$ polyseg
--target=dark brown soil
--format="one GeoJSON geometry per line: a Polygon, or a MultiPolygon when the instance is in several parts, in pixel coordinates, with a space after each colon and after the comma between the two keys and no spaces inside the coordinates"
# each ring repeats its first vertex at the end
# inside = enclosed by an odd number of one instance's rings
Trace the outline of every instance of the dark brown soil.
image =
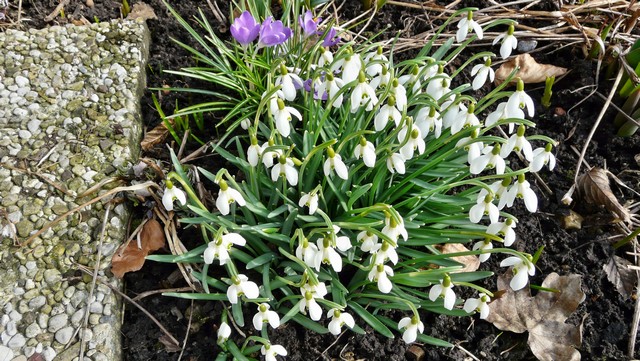
{"type": "MultiPolygon", "coordinates": [[[[560,141],[555,151],[559,163],[553,172],[542,172],[542,177],[553,193],[548,194],[539,189],[540,211],[532,216],[522,211],[515,214],[519,216],[517,248],[532,253],[542,246],[546,247],[537,265],[538,269],[531,283],[540,284],[546,275],[553,271],[563,274],[575,273],[583,276],[583,289],[588,296],[568,322],[575,324],[583,323],[583,344],[580,350],[584,360],[625,360],[635,300],[622,297],[608,280],[603,268],[613,253],[611,237],[619,234],[619,230],[597,216],[592,217],[580,231],[565,231],[560,226],[556,216],[566,211],[559,200],[572,184],[578,156],[573,149],[581,150],[604,102],[598,96],[590,94],[595,77],[595,62],[584,60],[581,50],[575,47],[551,48],[535,55],[539,62],[547,62],[573,69],[570,74],[555,85],[553,103],[549,110],[538,106],[535,119],[538,131],[560,141]]],[[[279,328],[272,335],[273,342],[287,345],[289,360],[330,359],[404,360],[414,358],[416,351],[407,352],[407,346],[398,338],[392,340],[370,333],[364,336],[346,332],[338,341],[332,335],[320,336],[290,324],[279,328]]],[[[535,360],[526,343],[526,336],[500,331],[490,324],[475,318],[457,318],[429,315],[425,320],[426,334],[447,340],[483,360],[535,360]]],[[[141,300],[141,305],[149,310],[180,340],[184,338],[192,309],[193,313],[189,337],[182,358],[186,360],[210,360],[220,351],[215,344],[216,327],[220,313],[219,306],[212,303],[197,303],[154,295],[141,300]]],[[[206,85],[163,73],[163,70],[175,69],[192,64],[188,53],[171,41],[171,36],[188,42],[188,35],[167,12],[160,0],[148,0],[159,18],[148,22],[152,35],[151,55],[148,68],[148,86],[202,87],[206,85]]],[[[585,160],[592,166],[606,167],[634,189],[640,190],[637,174],[639,166],[633,157],[640,153],[640,135],[618,139],[611,123],[614,113],[609,110],[588,148],[585,160]]],[[[169,352],[160,340],[162,333],[148,318],[133,307],[128,307],[122,332],[127,361],[179,359],[180,350],[169,352]]],[[[373,22],[370,29],[375,32],[385,29],[392,36],[398,31],[405,31],[407,36],[430,29],[430,24],[423,12],[389,5],[373,22]]],[[[167,265],[147,262],[143,270],[126,276],[126,292],[132,297],[144,291],[183,286],[167,281],[176,269],[167,265]]],[[[77,19],[83,16],[91,22],[96,16],[101,22],[120,17],[120,2],[112,0],[94,0],[94,8],[88,8],[81,0],[71,0],[65,8],[65,13],[77,19]]],[[[52,0],[23,1],[24,27],[42,27],[69,22],[58,17],[51,24],[42,21],[58,3],[52,0]]],[[[462,360],[470,356],[458,348],[450,349],[417,346],[425,352],[423,360],[462,360]]],[[[198,6],[210,15],[207,2],[195,0],[181,0],[169,2],[186,19],[196,15],[198,6]]],[[[177,101],[182,107],[202,100],[171,92],[162,99],[163,109],[170,114],[177,101]]],[[[144,120],[149,128],[160,122],[148,91],[143,101],[144,120]]],[[[342,11],[346,18],[360,12],[358,2],[352,1],[342,11]]],[[[623,202],[634,199],[632,192],[614,187],[614,192],[623,202]]],[[[611,84],[602,78],[599,92],[607,94],[611,84]]],[[[212,15],[210,19],[225,37],[227,24],[218,24],[212,15]]],[[[554,10],[555,3],[549,1],[539,5],[541,10],[554,10]]],[[[540,99],[542,93],[540,89],[529,92],[534,99],[540,99]]],[[[225,16],[229,13],[226,2],[218,2],[225,16]]],[[[482,268],[499,270],[494,260],[482,268]]],[[[625,249],[616,251],[619,256],[625,256],[625,249]]],[[[166,154],[154,153],[158,157],[166,159],[166,154]]],[[[527,25],[536,27],[535,21],[528,21],[527,25]]]]}

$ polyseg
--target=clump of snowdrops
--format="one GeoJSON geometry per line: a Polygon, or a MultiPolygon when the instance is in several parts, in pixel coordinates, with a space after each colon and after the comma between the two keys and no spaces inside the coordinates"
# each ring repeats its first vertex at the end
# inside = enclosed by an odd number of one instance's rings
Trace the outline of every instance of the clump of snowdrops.
{"type": "Polygon", "coordinates": [[[204,245],[179,256],[150,256],[155,260],[204,264],[194,275],[201,280],[204,293],[170,294],[176,297],[222,301],[226,305],[218,335],[222,359],[230,355],[243,360],[259,351],[268,361],[287,354],[285,346],[270,343],[270,330],[292,321],[319,333],[364,332],[365,325],[390,338],[399,331],[407,344],[417,341],[444,346],[451,344],[427,335],[419,310],[461,316],[477,312],[486,319],[493,293],[474,283],[493,274],[489,271],[464,272],[454,256],[477,255],[482,263],[494,255],[502,258],[501,267],[513,267],[512,289],[522,289],[535,272],[533,256],[510,249],[516,240],[517,219],[506,211],[519,201],[531,212],[537,211],[537,197],[526,178],[529,173],[554,167],[553,140],[543,136],[526,136],[526,128],[533,127],[534,105],[520,80],[514,92],[500,86],[478,100],[472,95],[494,77],[490,51],[473,54],[461,67],[451,70],[450,62],[470,43],[490,28],[501,24],[508,31],[497,38],[502,59],[508,57],[517,44],[511,20],[500,20],[481,26],[473,19],[474,9],[460,9],[432,36],[414,60],[394,61],[393,42],[344,41],[341,31],[303,7],[300,1],[284,2],[282,20],[275,20],[267,9],[249,0],[247,9],[232,21],[230,41],[219,40],[205,16],[197,20],[206,35],[202,35],[170,9],[197,42],[200,50],[180,43],[194,54],[199,66],[172,72],[213,82],[218,90],[188,90],[210,95],[212,101],[183,109],[181,114],[225,111],[221,124],[226,130],[215,151],[236,168],[212,170],[183,166],[173,156],[175,171],[168,175],[163,201],[166,210],[174,210],[183,224],[200,229],[204,245]],[[193,193],[191,172],[198,172],[219,186],[215,207],[209,207],[193,193]],[[457,22],[458,33],[436,48],[435,39],[452,22],[457,22]],[[442,254],[441,246],[448,243],[468,244],[470,251],[442,254]],[[472,83],[455,86],[466,68],[471,68],[472,83]],[[463,301],[458,295],[463,288],[473,289],[477,296],[463,301]],[[528,167],[515,169],[510,159],[521,155],[528,167]],[[245,333],[246,339],[232,336],[231,321],[245,333]],[[386,310],[399,310],[403,317],[391,318],[386,310]],[[503,128],[506,139],[495,128],[503,128]]]}

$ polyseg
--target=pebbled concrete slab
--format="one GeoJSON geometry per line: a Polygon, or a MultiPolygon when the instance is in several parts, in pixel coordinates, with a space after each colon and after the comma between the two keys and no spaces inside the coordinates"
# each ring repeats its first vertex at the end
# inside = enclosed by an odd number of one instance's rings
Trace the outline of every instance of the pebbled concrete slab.
{"type": "MultiPolygon", "coordinates": [[[[88,26],[54,27],[26,32],[10,30],[0,34],[0,167],[0,360],[24,360],[37,354],[48,360],[77,360],[82,335],[85,360],[121,360],[120,334],[121,302],[109,287],[98,283],[92,291],[91,278],[78,273],[78,264],[100,269],[98,274],[107,278],[111,256],[125,237],[129,210],[123,205],[116,206],[109,215],[99,263],[97,257],[105,205],[99,202],[69,216],[29,242],[24,241],[50,222],[105,190],[83,197],[78,197],[95,184],[126,171],[138,156],[141,132],[140,95],[145,86],[145,67],[148,56],[149,35],[145,23],[136,21],[116,21],[88,26]]],[[[121,287],[117,280],[110,278],[112,286],[121,287]]]]}

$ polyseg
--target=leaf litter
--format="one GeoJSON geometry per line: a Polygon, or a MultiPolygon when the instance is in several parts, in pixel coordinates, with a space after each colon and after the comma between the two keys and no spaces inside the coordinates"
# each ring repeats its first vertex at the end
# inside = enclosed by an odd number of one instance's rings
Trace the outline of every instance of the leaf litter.
{"type": "Polygon", "coordinates": [[[138,236],[138,242],[128,242],[119,247],[112,258],[112,265],[111,272],[118,278],[122,278],[125,273],[140,270],[144,264],[147,255],[163,247],[166,242],[163,228],[158,221],[154,219],[149,219],[144,225],[138,236]]]}
{"type": "Polygon", "coordinates": [[[577,182],[577,191],[583,201],[587,204],[605,208],[616,216],[618,221],[629,223],[631,219],[631,214],[628,209],[621,204],[611,190],[607,171],[601,168],[595,167],[580,176],[577,182]]]}
{"type": "MultiPolygon", "coordinates": [[[[518,66],[519,70],[516,76],[520,78],[526,84],[537,83],[541,83],[545,82],[547,77],[558,77],[567,73],[568,69],[548,64],[539,64],[530,54],[526,53],[517,56],[502,64],[495,72],[495,84],[498,85],[503,83],[512,71],[518,66]]],[[[513,79],[510,83],[515,84],[517,80],[513,79]]]]}
{"type": "Polygon", "coordinates": [[[610,259],[608,263],[603,266],[605,272],[609,281],[615,286],[617,290],[624,298],[629,299],[633,292],[633,287],[635,283],[636,277],[635,271],[631,269],[632,263],[621,257],[614,255],[610,259]]]}
{"type": "Polygon", "coordinates": [[[499,276],[497,281],[499,290],[505,290],[502,296],[490,303],[490,313],[487,320],[495,325],[500,330],[518,333],[529,332],[528,344],[532,352],[538,359],[543,361],[560,360],[578,361],[582,358],[576,347],[580,347],[582,340],[582,327],[565,323],[566,319],[570,316],[585,299],[585,294],[581,288],[581,276],[574,274],[566,276],[560,276],[556,273],[549,274],[542,284],[543,288],[557,290],[557,292],[541,291],[532,298],[529,286],[517,291],[510,290],[509,283],[513,276],[512,270],[505,273],[499,276]]]}

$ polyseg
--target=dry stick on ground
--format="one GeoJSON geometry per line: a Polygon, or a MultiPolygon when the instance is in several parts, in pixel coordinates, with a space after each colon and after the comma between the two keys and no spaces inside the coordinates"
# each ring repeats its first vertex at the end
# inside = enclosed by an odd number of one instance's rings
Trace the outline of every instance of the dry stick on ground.
{"type": "Polygon", "coordinates": [[[138,301],[142,299],[153,295],[171,292],[183,292],[190,291],[194,290],[190,287],[178,287],[180,288],[175,288],[161,289],[143,292],[138,294],[136,297],[132,298],[133,301],[138,301]]]}
{"type": "Polygon", "coordinates": [[[63,11],[65,6],[68,5],[68,4],[70,0],[60,0],[59,4],[56,7],[49,15],[44,18],[45,23],[46,22],[50,22],[56,17],[63,11]]]}
{"type": "Polygon", "coordinates": [[[186,333],[184,338],[182,348],[181,346],[181,351],[179,355],[178,360],[179,361],[181,360],[185,349],[190,332],[192,321],[194,300],[191,300],[191,305],[190,307],[189,318],[186,333]]]}

